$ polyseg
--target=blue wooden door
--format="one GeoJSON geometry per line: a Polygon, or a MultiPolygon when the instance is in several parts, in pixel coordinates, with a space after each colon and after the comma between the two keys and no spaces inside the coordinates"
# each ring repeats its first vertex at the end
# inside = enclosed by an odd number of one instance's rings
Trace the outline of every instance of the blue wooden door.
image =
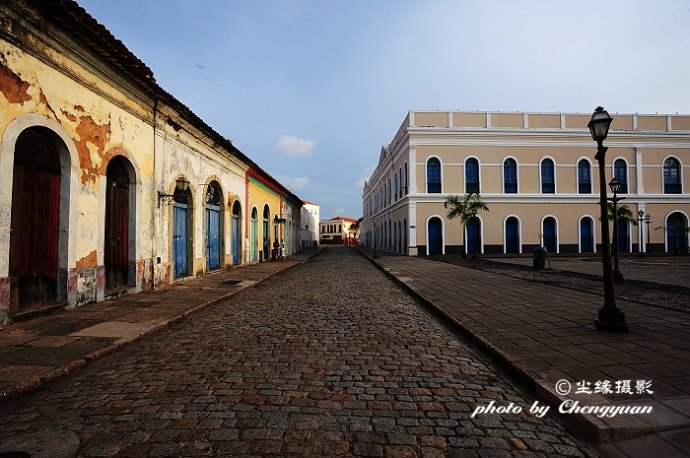
{"type": "Polygon", "coordinates": [[[506,222],[506,253],[519,253],[519,248],[520,244],[519,239],[518,220],[514,217],[510,217],[506,222]]]}
{"type": "Polygon", "coordinates": [[[628,221],[623,220],[619,219],[617,225],[618,247],[618,252],[630,252],[630,238],[629,225],[628,221]]]}
{"type": "Polygon", "coordinates": [[[550,252],[555,253],[557,252],[557,233],[556,222],[554,218],[549,217],[544,220],[543,225],[543,229],[544,245],[546,249],[550,252]]]}
{"type": "Polygon", "coordinates": [[[443,243],[442,232],[442,224],[440,218],[432,218],[428,224],[428,255],[435,255],[442,254],[442,247],[443,243]]]}
{"type": "Polygon", "coordinates": [[[236,214],[232,214],[232,239],[233,265],[239,264],[239,254],[240,246],[239,242],[240,238],[239,233],[240,226],[239,221],[239,216],[236,214]]]}
{"type": "Polygon", "coordinates": [[[481,222],[478,218],[474,218],[468,222],[467,229],[467,254],[481,254],[481,222]]]}
{"type": "Polygon", "coordinates": [[[207,262],[207,271],[215,270],[220,268],[220,207],[213,205],[206,205],[206,240],[207,262]]]}
{"type": "Polygon", "coordinates": [[[582,253],[594,252],[593,228],[593,224],[591,218],[583,218],[580,222],[580,249],[582,253]]]}
{"type": "Polygon", "coordinates": [[[178,203],[174,203],[173,210],[173,249],[174,271],[174,277],[177,278],[187,276],[187,205],[178,203]]]}

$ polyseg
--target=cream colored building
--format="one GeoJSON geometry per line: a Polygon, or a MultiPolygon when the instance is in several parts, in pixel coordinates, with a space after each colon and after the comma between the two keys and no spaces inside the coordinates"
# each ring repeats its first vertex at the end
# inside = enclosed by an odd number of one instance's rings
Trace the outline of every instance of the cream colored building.
{"type": "MultiPolygon", "coordinates": [[[[531,253],[535,247],[544,246],[552,253],[592,253],[600,251],[599,194],[598,164],[594,157],[597,148],[586,126],[592,114],[564,113],[521,113],[442,111],[414,111],[409,113],[390,144],[382,148],[377,167],[365,185],[363,195],[362,243],[370,248],[410,255],[471,253],[531,253]],[[479,191],[491,211],[479,213],[477,224],[465,229],[458,218],[450,220],[443,203],[451,195],[463,195],[470,191],[479,191]]],[[[688,244],[688,218],[690,208],[690,115],[612,114],[613,120],[605,145],[609,148],[605,158],[607,183],[614,175],[624,184],[618,195],[626,198],[618,205],[627,205],[636,218],[640,210],[651,216],[649,222],[640,227],[622,223],[618,226],[620,251],[638,252],[641,246],[651,252],[686,252],[688,244]]]]}
{"type": "Polygon", "coordinates": [[[327,244],[357,243],[359,236],[359,231],[357,227],[357,220],[349,217],[341,216],[337,216],[328,220],[324,220],[320,222],[320,243],[327,244]]]}

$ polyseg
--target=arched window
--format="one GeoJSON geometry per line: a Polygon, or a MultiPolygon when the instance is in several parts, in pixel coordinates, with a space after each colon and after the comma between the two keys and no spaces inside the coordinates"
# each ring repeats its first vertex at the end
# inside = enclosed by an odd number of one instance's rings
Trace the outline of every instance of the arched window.
{"type": "Polygon", "coordinates": [[[509,217],[505,223],[505,253],[520,253],[519,225],[519,220],[515,217],[509,217]]]}
{"type": "Polygon", "coordinates": [[[622,159],[617,159],[614,163],[614,176],[621,184],[618,194],[628,194],[627,169],[627,163],[622,159]]]}
{"type": "Polygon", "coordinates": [[[548,158],[544,158],[541,163],[541,193],[555,193],[555,180],[554,161],[548,158]]]}
{"type": "Polygon", "coordinates": [[[578,193],[583,194],[589,194],[592,192],[591,171],[591,164],[586,159],[581,159],[578,163],[578,193]]]}
{"type": "Polygon", "coordinates": [[[664,161],[663,169],[664,191],[665,194],[681,194],[682,190],[680,168],[680,164],[677,159],[670,157],[664,161]]]}
{"type": "Polygon", "coordinates": [[[441,193],[441,165],[439,159],[431,157],[427,162],[427,193],[441,193]]]}
{"type": "Polygon", "coordinates": [[[465,193],[480,192],[479,168],[479,164],[477,158],[468,158],[465,163],[465,193]]]}
{"type": "Polygon", "coordinates": [[[393,200],[397,201],[398,200],[399,182],[398,173],[396,172],[394,176],[394,183],[395,195],[395,199],[393,200]]]}
{"type": "Polygon", "coordinates": [[[503,167],[504,187],[504,193],[517,193],[518,188],[517,175],[517,164],[515,160],[511,158],[509,158],[504,161],[503,167]]]}

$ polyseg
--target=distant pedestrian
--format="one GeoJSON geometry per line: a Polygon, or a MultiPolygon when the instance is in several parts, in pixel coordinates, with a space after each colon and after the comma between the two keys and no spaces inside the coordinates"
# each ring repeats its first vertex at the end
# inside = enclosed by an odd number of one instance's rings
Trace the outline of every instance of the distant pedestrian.
{"type": "Polygon", "coordinates": [[[280,251],[280,260],[283,261],[285,260],[285,244],[284,240],[281,240],[280,251]]]}

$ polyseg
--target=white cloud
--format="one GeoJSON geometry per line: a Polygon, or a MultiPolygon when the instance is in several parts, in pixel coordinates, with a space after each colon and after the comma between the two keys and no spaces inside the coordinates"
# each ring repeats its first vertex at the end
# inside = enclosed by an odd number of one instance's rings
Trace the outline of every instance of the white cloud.
{"type": "Polygon", "coordinates": [[[302,157],[311,155],[316,143],[316,142],[312,140],[302,139],[287,135],[282,135],[279,139],[276,145],[278,148],[289,156],[298,156],[302,157]]]}
{"type": "Polygon", "coordinates": [[[364,186],[366,182],[367,178],[361,178],[355,183],[355,187],[356,187],[359,189],[363,189],[364,186]]]}
{"type": "Polygon", "coordinates": [[[292,187],[296,189],[301,189],[305,187],[310,183],[310,179],[307,177],[298,177],[294,178],[292,183],[292,187]]]}

